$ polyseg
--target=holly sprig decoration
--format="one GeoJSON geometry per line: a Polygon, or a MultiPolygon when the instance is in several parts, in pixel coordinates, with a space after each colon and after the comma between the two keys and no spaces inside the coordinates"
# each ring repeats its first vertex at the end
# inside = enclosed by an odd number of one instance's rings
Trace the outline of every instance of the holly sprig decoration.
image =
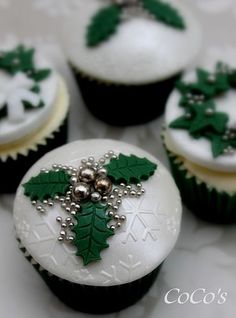
{"type": "Polygon", "coordinates": [[[44,102],[39,98],[40,90],[40,82],[48,78],[51,73],[51,69],[44,68],[38,69],[35,64],[34,59],[35,50],[32,48],[27,48],[23,45],[19,45],[12,50],[4,51],[0,51],[0,69],[12,76],[12,87],[2,88],[1,96],[0,101],[0,119],[5,117],[9,114],[8,107],[15,107],[15,104],[12,105],[13,101],[12,94],[16,95],[18,100],[20,101],[16,101],[21,105],[24,110],[39,108],[44,106],[44,102]],[[20,74],[22,76],[16,76],[20,74]],[[6,93],[4,89],[8,91],[6,93]]]}
{"type": "Polygon", "coordinates": [[[9,75],[14,75],[19,72],[26,73],[28,77],[32,79],[36,82],[40,82],[47,78],[50,74],[52,70],[45,68],[41,69],[37,69],[34,61],[35,49],[31,48],[27,48],[23,45],[19,45],[12,50],[6,51],[0,51],[0,69],[5,70],[9,75]]]}
{"type": "Polygon", "coordinates": [[[179,105],[184,108],[184,114],[171,122],[169,126],[170,128],[187,130],[192,137],[196,139],[203,138],[207,139],[211,144],[212,154],[214,158],[216,158],[224,154],[233,154],[236,147],[236,132],[235,128],[228,127],[229,117],[227,113],[217,111],[216,103],[215,103],[214,98],[218,97],[232,89],[236,88],[236,71],[223,63],[218,62],[213,73],[203,69],[198,69],[196,73],[197,77],[196,82],[188,83],[180,81],[175,85],[181,94],[179,105]]]}
{"type": "Polygon", "coordinates": [[[180,30],[185,30],[185,23],[183,18],[178,11],[171,5],[161,0],[113,0],[111,4],[101,9],[93,16],[89,25],[88,25],[86,37],[87,45],[89,47],[94,47],[98,45],[102,42],[110,38],[116,31],[118,27],[122,22],[124,20],[125,12],[129,10],[130,8],[135,9],[136,15],[140,15],[141,14],[149,16],[155,20],[163,23],[180,30]]]}
{"type": "Polygon", "coordinates": [[[77,250],[76,255],[82,257],[84,266],[101,259],[101,251],[109,246],[107,242],[108,238],[114,234],[116,229],[120,228],[126,219],[126,215],[119,215],[118,209],[122,203],[122,198],[129,196],[136,198],[142,196],[145,192],[140,181],[148,179],[155,171],[158,166],[145,158],[140,158],[134,155],[127,156],[123,154],[115,155],[111,150],[96,162],[93,157],[89,157],[88,160],[83,159],[79,168],[54,164],[50,170],[42,169],[38,175],[33,177],[27,182],[23,184],[25,196],[29,197],[38,212],[42,213],[46,213],[46,207],[52,207],[56,204],[60,205],[67,215],[64,219],[60,216],[55,219],[61,225],[58,241],[66,243],[70,243],[74,244],[77,250]]]}

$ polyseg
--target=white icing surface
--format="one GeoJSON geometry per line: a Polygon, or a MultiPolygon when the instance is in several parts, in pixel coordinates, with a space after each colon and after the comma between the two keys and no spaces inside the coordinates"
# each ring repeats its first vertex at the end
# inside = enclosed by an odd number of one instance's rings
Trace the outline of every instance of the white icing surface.
{"type": "MultiPolygon", "coordinates": [[[[222,155],[216,158],[214,158],[212,153],[211,144],[208,140],[204,138],[196,139],[192,138],[187,130],[176,129],[168,128],[168,134],[176,153],[186,158],[196,164],[212,170],[227,172],[236,172],[236,153],[232,155],[222,155]]],[[[228,113],[230,119],[227,125],[232,128],[236,128],[236,113],[235,109],[236,97],[236,90],[232,89],[230,91],[214,99],[217,111],[228,113]]],[[[166,126],[168,127],[170,123],[178,117],[184,115],[184,108],[179,106],[180,94],[177,90],[174,90],[170,96],[167,102],[165,117],[166,126]]],[[[190,82],[196,78],[195,73],[189,73],[185,74],[184,79],[190,82]]],[[[211,60],[211,67],[207,69],[213,70],[213,69],[211,60]]]]}
{"type": "Polygon", "coordinates": [[[27,135],[29,135],[39,129],[48,119],[53,109],[58,87],[58,76],[53,70],[52,65],[39,53],[35,51],[35,64],[38,69],[45,68],[51,69],[52,71],[48,78],[38,83],[41,90],[39,94],[31,94],[29,97],[29,84],[27,88],[23,85],[19,75],[23,75],[23,73],[18,73],[14,76],[9,76],[4,72],[0,70],[0,97],[6,95],[10,103],[9,110],[11,110],[8,116],[0,120],[0,144],[5,144],[16,141],[27,135]],[[23,110],[22,107],[21,98],[26,96],[27,93],[30,100],[36,102],[35,98],[38,99],[38,97],[44,102],[44,106],[37,109],[23,110]],[[17,112],[13,110],[17,107],[17,112]],[[15,120],[12,120],[12,115],[15,120]]]}
{"type": "Polygon", "coordinates": [[[101,8],[112,2],[101,0],[78,0],[78,9],[70,17],[63,20],[65,24],[64,40],[68,50],[68,54],[73,65],[86,74],[99,79],[126,84],[141,84],[165,79],[179,72],[184,68],[196,57],[201,45],[201,31],[198,23],[187,7],[180,3],[180,1],[168,0],[168,2],[178,9],[184,18],[187,27],[186,30],[179,30],[160,22],[141,17],[136,17],[121,23],[118,27],[116,34],[112,35],[108,40],[93,48],[86,47],[86,30],[92,16],[101,8]]]}
{"type": "Polygon", "coordinates": [[[64,146],[47,154],[34,165],[25,176],[22,182],[27,182],[29,178],[39,173],[42,167],[50,167],[54,162],[71,165],[77,167],[82,159],[92,155],[97,159],[110,149],[114,149],[115,153],[134,154],[141,157],[146,157],[150,160],[158,163],[158,168],[154,175],[147,181],[142,183],[146,191],[142,198],[124,198],[120,211],[128,217],[122,228],[112,237],[108,239],[109,247],[101,252],[102,260],[88,265],[84,268],[81,258],[75,255],[76,247],[59,243],[57,239],[60,228],[56,220],[57,215],[65,217],[65,212],[57,205],[51,209],[44,215],[38,213],[31,204],[30,199],[23,194],[23,187],[19,186],[14,206],[14,220],[17,234],[28,251],[41,266],[53,274],[70,281],[88,285],[107,286],[130,282],[139,278],[151,272],[165,259],[175,245],[179,233],[182,209],[179,193],[170,174],[163,165],[152,156],[139,148],[122,142],[103,139],[79,141],[64,146]]]}

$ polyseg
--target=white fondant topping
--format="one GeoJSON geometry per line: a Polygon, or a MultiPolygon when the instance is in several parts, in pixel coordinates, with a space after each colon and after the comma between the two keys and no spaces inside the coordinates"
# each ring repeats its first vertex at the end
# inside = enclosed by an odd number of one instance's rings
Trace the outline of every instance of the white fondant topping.
{"type": "MultiPolygon", "coordinates": [[[[211,144],[206,138],[195,139],[190,136],[188,130],[174,129],[168,128],[168,127],[171,122],[184,114],[184,108],[178,105],[181,95],[176,89],[170,96],[166,106],[165,121],[168,130],[169,139],[174,148],[176,153],[186,158],[196,164],[212,170],[227,172],[236,172],[236,154],[226,155],[222,155],[216,158],[213,157],[211,144]]],[[[236,128],[236,113],[235,109],[236,99],[236,90],[232,89],[220,97],[214,98],[214,103],[215,101],[217,111],[227,113],[230,119],[227,125],[231,128],[236,128]]],[[[190,82],[196,79],[195,73],[186,73],[183,79],[190,82]]],[[[212,61],[209,70],[213,70],[212,61]]]]}
{"type": "Polygon", "coordinates": [[[41,57],[39,53],[35,52],[35,64],[38,69],[48,68],[52,70],[52,73],[44,80],[38,83],[40,90],[40,94],[35,94],[29,91],[33,86],[34,81],[26,77],[26,75],[22,73],[16,73],[16,76],[7,75],[6,72],[0,70],[0,109],[7,100],[7,104],[8,113],[7,117],[0,119],[0,144],[5,144],[16,141],[38,130],[47,120],[52,112],[58,88],[58,79],[57,74],[53,71],[53,67],[45,60],[41,57]],[[31,102],[33,106],[37,106],[40,100],[44,101],[44,106],[40,108],[36,108],[29,110],[24,110],[22,100],[27,100],[31,102]]]}
{"type": "Polygon", "coordinates": [[[86,31],[93,15],[100,9],[110,3],[110,1],[90,0],[78,0],[78,10],[65,21],[65,43],[71,61],[73,65],[86,74],[98,79],[127,84],[140,84],[162,80],[170,77],[178,73],[184,68],[194,59],[200,48],[201,42],[201,32],[198,23],[186,7],[178,1],[168,0],[168,3],[172,3],[180,12],[184,18],[186,25],[186,30],[179,30],[164,23],[141,17],[136,17],[126,21],[122,21],[118,27],[116,33],[111,36],[108,40],[93,48],[86,47],[86,31]]]}
{"type": "Polygon", "coordinates": [[[97,140],[80,141],[74,142],[59,148],[47,154],[32,167],[23,179],[22,183],[26,182],[33,176],[37,175],[42,167],[50,168],[53,163],[60,163],[78,167],[81,160],[92,155],[98,159],[111,148],[115,153],[134,154],[141,157],[145,157],[158,164],[157,172],[147,181],[142,183],[146,191],[142,198],[125,198],[122,203],[120,213],[125,214],[127,218],[125,225],[108,240],[110,247],[101,252],[102,260],[83,266],[81,258],[75,255],[77,249],[72,245],[61,244],[57,239],[60,228],[56,220],[57,216],[67,217],[65,213],[57,204],[44,215],[38,213],[31,204],[30,199],[23,194],[24,190],[21,184],[18,189],[14,207],[14,220],[17,234],[25,247],[34,259],[46,270],[59,277],[70,281],[88,285],[107,286],[125,283],[139,279],[152,271],[163,261],[174,247],[180,230],[181,212],[181,203],[179,193],[173,180],[166,168],[152,156],[139,148],[125,143],[111,140],[95,139],[97,140]],[[23,225],[27,225],[27,231],[25,231],[23,225]]]}

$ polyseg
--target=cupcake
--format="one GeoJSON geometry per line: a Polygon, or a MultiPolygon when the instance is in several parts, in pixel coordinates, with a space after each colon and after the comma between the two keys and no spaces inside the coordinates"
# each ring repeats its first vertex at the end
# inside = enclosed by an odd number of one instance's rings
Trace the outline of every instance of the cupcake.
{"type": "Polygon", "coordinates": [[[197,215],[204,220],[216,223],[231,223],[236,221],[236,155],[235,151],[236,147],[236,116],[235,107],[236,95],[235,91],[236,85],[236,70],[221,62],[208,69],[200,68],[195,72],[190,72],[186,74],[183,80],[178,83],[176,89],[171,95],[168,101],[165,116],[165,120],[166,128],[164,132],[164,141],[169,157],[173,175],[180,190],[184,204],[197,215]]]}
{"type": "Polygon", "coordinates": [[[65,28],[65,45],[68,52],[69,59],[76,76],[85,104],[93,115],[109,124],[121,126],[139,124],[147,122],[162,114],[166,100],[182,70],[195,58],[199,50],[201,42],[201,34],[199,26],[191,12],[180,1],[144,0],[120,0],[78,0],[78,10],[64,22],[65,28]]]}
{"type": "Polygon", "coordinates": [[[1,49],[0,54],[0,173],[4,181],[0,185],[0,193],[14,192],[22,178],[31,165],[47,152],[65,143],[67,139],[67,120],[69,101],[68,92],[64,80],[56,71],[51,63],[41,54],[33,48],[22,45],[6,47],[1,49]],[[11,178],[8,177],[10,172],[11,178]]]}
{"type": "Polygon", "coordinates": [[[52,291],[62,302],[79,311],[95,313],[106,313],[120,310],[134,303],[146,293],[156,278],[161,265],[175,245],[180,230],[181,212],[181,203],[179,193],[173,180],[166,168],[150,154],[134,146],[121,142],[110,140],[97,139],[73,142],[50,152],[40,159],[27,173],[18,189],[14,206],[14,222],[21,249],[52,291]]]}

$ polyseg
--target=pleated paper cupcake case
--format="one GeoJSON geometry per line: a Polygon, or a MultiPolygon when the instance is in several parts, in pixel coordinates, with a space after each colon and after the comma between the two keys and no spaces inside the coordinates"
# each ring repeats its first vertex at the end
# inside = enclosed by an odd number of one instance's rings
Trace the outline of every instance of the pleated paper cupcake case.
{"type": "Polygon", "coordinates": [[[229,194],[225,192],[221,192],[205,183],[199,179],[186,169],[181,159],[167,149],[166,149],[168,156],[173,176],[179,188],[183,201],[187,208],[193,212],[197,216],[206,221],[207,221],[219,224],[228,224],[236,222],[236,194],[229,194]]]}
{"type": "Polygon", "coordinates": [[[26,259],[33,265],[34,269],[38,272],[52,292],[63,302],[70,307],[76,310],[89,313],[104,314],[121,310],[137,302],[150,288],[154,282],[162,265],[161,263],[157,268],[147,275],[130,283],[106,287],[107,286],[93,286],[77,284],[60,278],[49,272],[33,259],[21,242],[17,237],[19,249],[23,252],[26,259]]]}
{"type": "Polygon", "coordinates": [[[68,132],[67,125],[68,127],[68,116],[63,122],[60,127],[50,134],[50,135],[43,139],[34,143],[29,147],[12,155],[2,158],[0,156],[0,173],[1,177],[4,182],[0,182],[0,193],[11,193],[15,192],[17,187],[24,175],[31,166],[46,153],[66,143],[67,142],[68,132]]]}
{"type": "Polygon", "coordinates": [[[154,119],[163,113],[166,101],[169,95],[180,75],[178,74],[168,79],[162,81],[149,83],[141,85],[136,84],[134,85],[119,84],[106,81],[101,81],[85,74],[71,65],[71,67],[74,73],[83,98],[86,105],[92,114],[99,119],[109,124],[117,126],[123,126],[141,124],[154,119]],[[127,113],[127,104],[130,109],[127,113]]]}

